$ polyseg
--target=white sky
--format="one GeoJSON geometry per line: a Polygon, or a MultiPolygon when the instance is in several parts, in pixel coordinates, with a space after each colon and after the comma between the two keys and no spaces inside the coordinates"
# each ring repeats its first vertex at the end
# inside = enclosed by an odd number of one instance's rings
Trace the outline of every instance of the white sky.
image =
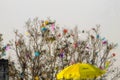
{"type": "MultiPolygon", "coordinates": [[[[5,42],[6,42],[10,39],[14,38],[13,34],[13,30],[16,29],[23,31],[23,26],[25,25],[25,21],[29,18],[39,17],[41,19],[47,19],[45,18],[50,17],[58,22],[56,23],[59,24],[63,27],[65,26],[71,28],[78,24],[80,30],[81,29],[90,29],[91,27],[95,27],[96,24],[100,24],[101,26],[101,33],[111,41],[119,44],[120,45],[120,8],[120,0],[0,0],[0,33],[3,33],[5,42]]],[[[117,52],[119,56],[118,56],[120,59],[120,46],[119,47],[116,51],[117,52]]]]}

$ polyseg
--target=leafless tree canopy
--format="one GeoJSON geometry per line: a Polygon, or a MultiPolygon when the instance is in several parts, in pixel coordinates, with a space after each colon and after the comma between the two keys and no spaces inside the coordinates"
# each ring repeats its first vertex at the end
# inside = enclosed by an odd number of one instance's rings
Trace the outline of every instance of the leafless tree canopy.
{"type": "Polygon", "coordinates": [[[116,54],[111,52],[111,50],[115,48],[117,45],[113,43],[111,43],[105,38],[101,36],[99,31],[100,25],[97,25],[96,28],[93,28],[88,31],[79,31],[79,30],[76,26],[75,28],[71,30],[66,28],[62,28],[56,25],[56,22],[49,19],[45,20],[42,20],[42,21],[37,18],[32,19],[34,20],[30,20],[30,19],[27,21],[25,26],[26,30],[25,34],[19,32],[18,30],[14,31],[15,33],[15,41],[11,41],[10,40],[9,45],[13,51],[14,50],[17,56],[18,63],[16,64],[13,62],[9,62],[9,74],[12,79],[13,80],[55,80],[56,78],[56,74],[65,67],[78,62],[83,63],[88,63],[98,67],[101,69],[105,70],[106,69],[107,70],[106,74],[101,77],[101,79],[104,78],[105,80],[105,77],[112,73],[111,70],[113,64],[115,60],[114,61],[114,57],[116,54]],[[85,35],[86,39],[84,40],[79,36],[81,35],[85,35]]]}

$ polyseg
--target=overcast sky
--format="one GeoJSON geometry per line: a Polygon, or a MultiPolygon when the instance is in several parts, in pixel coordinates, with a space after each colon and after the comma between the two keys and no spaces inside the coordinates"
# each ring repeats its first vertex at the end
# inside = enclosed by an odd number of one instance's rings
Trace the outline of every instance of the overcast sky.
{"type": "MultiPolygon", "coordinates": [[[[91,27],[95,27],[96,24],[100,24],[101,26],[101,31],[102,35],[106,37],[111,41],[119,44],[120,45],[120,0],[0,0],[0,33],[3,33],[4,35],[5,42],[6,42],[10,39],[14,38],[13,34],[13,30],[16,29],[23,30],[23,26],[25,25],[25,21],[29,18],[39,17],[39,19],[46,19],[47,17],[51,17],[52,19],[57,21],[57,24],[60,24],[63,28],[64,26],[72,28],[73,27],[76,25],[78,25],[79,29],[90,29],[91,27]]],[[[117,50],[115,51],[118,53],[120,53],[120,46],[119,46],[117,50]]]]}

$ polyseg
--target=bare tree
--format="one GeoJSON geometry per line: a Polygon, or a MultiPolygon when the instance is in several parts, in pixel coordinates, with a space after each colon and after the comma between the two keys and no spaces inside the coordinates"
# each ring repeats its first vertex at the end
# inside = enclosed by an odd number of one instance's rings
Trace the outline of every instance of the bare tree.
{"type": "Polygon", "coordinates": [[[6,46],[3,47],[3,40],[2,36],[4,35],[0,34],[0,59],[3,58],[1,57],[5,55],[5,52],[6,46]]]}
{"type": "MultiPolygon", "coordinates": [[[[114,57],[116,54],[110,51],[116,47],[116,44],[112,43],[109,43],[107,39],[103,37],[100,36],[100,34],[99,30],[100,26],[98,24],[96,28],[93,28],[88,31],[81,31],[81,33],[80,34],[77,27],[76,27],[72,30],[70,30],[66,28],[61,29],[60,27],[55,24],[55,21],[53,21],[48,18],[48,19],[44,21],[42,19],[42,21],[37,18],[35,18],[32,20],[29,19],[26,23],[25,28],[26,28],[26,32],[25,34],[19,33],[19,31],[18,30],[14,31],[15,33],[15,41],[10,41],[11,49],[13,49],[15,52],[17,56],[18,64],[16,64],[13,62],[9,62],[10,77],[14,80],[41,80],[39,79],[46,80],[55,80],[56,78],[56,74],[65,67],[78,62],[82,63],[82,62],[91,64],[100,68],[101,69],[105,69],[109,71],[109,69],[112,65],[114,62],[114,57]],[[80,36],[81,34],[85,34],[86,36],[86,40],[82,40],[80,36]]],[[[101,79],[104,78],[104,80],[106,76],[109,76],[107,73],[101,77],[101,79]]]]}

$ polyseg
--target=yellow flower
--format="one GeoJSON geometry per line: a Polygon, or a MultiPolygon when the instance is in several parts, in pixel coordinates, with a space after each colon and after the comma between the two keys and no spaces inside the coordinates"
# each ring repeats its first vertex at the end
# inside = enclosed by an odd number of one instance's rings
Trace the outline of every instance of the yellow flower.
{"type": "Polygon", "coordinates": [[[39,77],[37,76],[36,75],[35,80],[39,80],[39,77]]]}
{"type": "Polygon", "coordinates": [[[49,22],[46,20],[45,23],[47,26],[49,22]]]}
{"type": "Polygon", "coordinates": [[[28,37],[29,33],[30,32],[25,32],[25,36],[26,34],[28,37]]]}
{"type": "Polygon", "coordinates": [[[105,66],[107,69],[109,67],[110,63],[110,61],[106,61],[105,66]]]}

